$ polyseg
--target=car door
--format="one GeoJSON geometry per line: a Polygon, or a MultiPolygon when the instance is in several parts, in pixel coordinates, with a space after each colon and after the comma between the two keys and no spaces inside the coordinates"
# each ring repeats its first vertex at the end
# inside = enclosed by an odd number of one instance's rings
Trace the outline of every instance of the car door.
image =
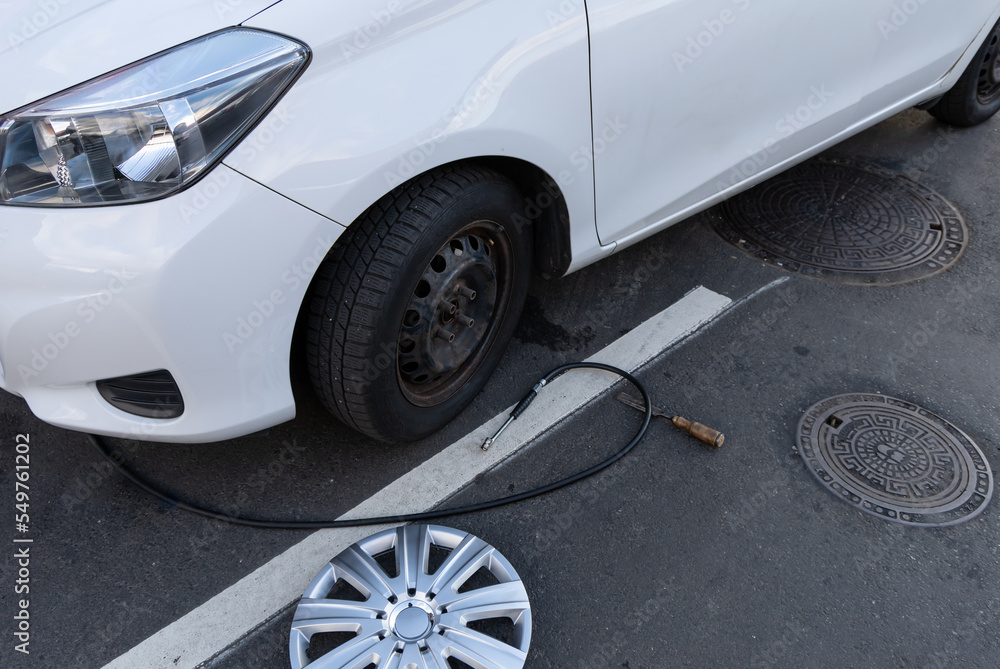
{"type": "Polygon", "coordinates": [[[858,105],[866,92],[867,73],[881,38],[875,23],[891,0],[840,0],[833,2],[794,0],[587,0],[591,33],[592,91],[597,221],[602,243],[633,240],[688,214],[710,198],[845,129],[854,121],[858,105]]]}
{"type": "Polygon", "coordinates": [[[871,70],[871,77],[881,86],[874,86],[862,105],[863,114],[874,114],[929,87],[949,73],[979,34],[993,25],[999,3],[995,0],[901,0],[884,7],[876,23],[879,35],[879,42],[871,70]]]}

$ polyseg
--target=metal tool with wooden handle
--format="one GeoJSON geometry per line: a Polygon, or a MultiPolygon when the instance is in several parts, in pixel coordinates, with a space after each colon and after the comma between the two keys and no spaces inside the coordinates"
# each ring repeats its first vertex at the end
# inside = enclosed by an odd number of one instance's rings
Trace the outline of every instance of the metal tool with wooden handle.
{"type": "MultiPolygon", "coordinates": [[[[715,448],[721,447],[725,440],[725,435],[720,432],[702,424],[676,415],[672,416],[661,409],[653,406],[651,415],[669,420],[674,425],[703,442],[715,448]]],[[[619,392],[616,399],[626,405],[641,411],[645,412],[645,405],[643,401],[624,392],[619,392]]]]}

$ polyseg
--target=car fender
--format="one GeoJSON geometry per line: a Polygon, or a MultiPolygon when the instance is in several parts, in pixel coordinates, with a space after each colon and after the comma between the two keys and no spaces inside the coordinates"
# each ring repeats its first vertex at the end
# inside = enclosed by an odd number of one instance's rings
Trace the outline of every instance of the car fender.
{"type": "MultiPolygon", "coordinates": [[[[305,73],[266,119],[224,161],[229,167],[337,222],[347,226],[392,188],[437,166],[477,157],[500,156],[526,161],[546,172],[562,188],[571,222],[573,269],[607,253],[597,239],[594,212],[593,153],[586,12],[583,3],[527,0],[361,0],[342,4],[287,0],[254,17],[247,25],[288,35],[310,46],[313,60],[305,73]]],[[[530,219],[531,201],[524,206],[530,219]]]]}

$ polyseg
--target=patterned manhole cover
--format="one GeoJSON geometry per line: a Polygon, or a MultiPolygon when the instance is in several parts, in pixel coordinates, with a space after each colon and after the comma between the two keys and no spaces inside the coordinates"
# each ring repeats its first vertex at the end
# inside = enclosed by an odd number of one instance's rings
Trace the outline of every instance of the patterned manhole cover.
{"type": "Polygon", "coordinates": [[[968,232],[961,214],[940,195],[902,175],[866,162],[837,159],[826,159],[807,162],[725,202],[710,215],[714,228],[723,238],[758,259],[801,274],[855,284],[888,284],[908,281],[936,274],[952,266],[961,256],[968,242],[968,232]]]}
{"type": "Polygon", "coordinates": [[[810,470],[822,484],[844,500],[865,512],[898,523],[923,526],[953,525],[973,518],[981,512],[990,500],[993,490],[992,472],[981,450],[964,432],[937,415],[909,402],[877,394],[848,394],[827,399],[811,407],[800,421],[797,432],[798,450],[810,470]]]}

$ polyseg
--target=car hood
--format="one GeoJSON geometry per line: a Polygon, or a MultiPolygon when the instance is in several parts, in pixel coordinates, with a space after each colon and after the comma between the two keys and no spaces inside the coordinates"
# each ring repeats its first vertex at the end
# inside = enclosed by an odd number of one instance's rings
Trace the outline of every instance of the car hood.
{"type": "Polygon", "coordinates": [[[0,70],[4,80],[0,88],[0,114],[8,112],[65,89],[163,50],[214,31],[241,23],[267,7],[276,4],[275,0],[173,0],[162,2],[127,0],[40,0],[36,2],[0,0],[0,70]]]}

